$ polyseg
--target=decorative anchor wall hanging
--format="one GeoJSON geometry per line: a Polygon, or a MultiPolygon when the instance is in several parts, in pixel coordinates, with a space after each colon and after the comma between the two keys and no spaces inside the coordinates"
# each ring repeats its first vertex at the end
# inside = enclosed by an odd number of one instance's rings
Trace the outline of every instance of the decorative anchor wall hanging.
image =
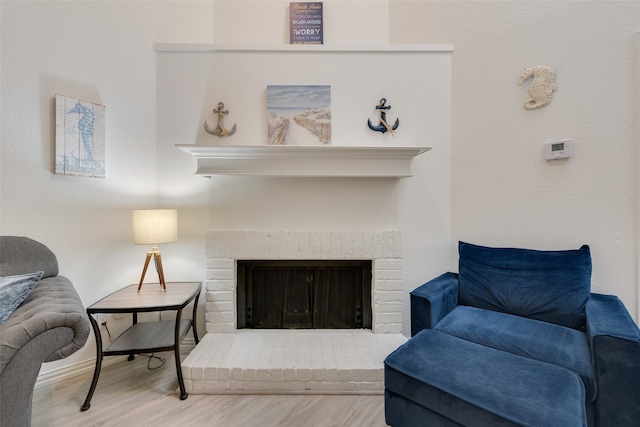
{"type": "Polygon", "coordinates": [[[224,110],[224,102],[218,102],[217,109],[213,109],[213,113],[216,115],[216,119],[217,125],[214,129],[211,129],[206,120],[204,123],[204,128],[207,133],[221,137],[227,137],[232,135],[236,132],[237,128],[235,122],[231,130],[226,130],[223,124],[223,119],[225,115],[229,114],[229,110],[224,110]]]}
{"type": "Polygon", "coordinates": [[[395,131],[399,125],[399,120],[397,117],[393,126],[391,126],[387,123],[386,116],[386,112],[391,109],[391,105],[386,105],[386,98],[381,98],[378,105],[375,108],[380,111],[380,123],[376,126],[372,125],[371,121],[372,120],[368,119],[368,126],[371,130],[376,131],[383,133],[388,132],[395,137],[395,131]]]}
{"type": "Polygon", "coordinates": [[[552,67],[543,65],[526,68],[520,77],[520,85],[522,85],[525,81],[531,77],[533,77],[529,90],[530,98],[525,102],[524,107],[529,110],[540,108],[550,103],[553,92],[558,88],[554,82],[555,72],[552,67]]]}

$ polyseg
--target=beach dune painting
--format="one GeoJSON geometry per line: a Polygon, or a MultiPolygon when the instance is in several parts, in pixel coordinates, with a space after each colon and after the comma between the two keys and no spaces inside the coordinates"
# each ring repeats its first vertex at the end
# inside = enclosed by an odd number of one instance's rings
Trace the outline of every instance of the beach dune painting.
{"type": "Polygon", "coordinates": [[[268,85],[267,90],[268,137],[269,145],[331,145],[331,87],[327,85],[268,85]]]}

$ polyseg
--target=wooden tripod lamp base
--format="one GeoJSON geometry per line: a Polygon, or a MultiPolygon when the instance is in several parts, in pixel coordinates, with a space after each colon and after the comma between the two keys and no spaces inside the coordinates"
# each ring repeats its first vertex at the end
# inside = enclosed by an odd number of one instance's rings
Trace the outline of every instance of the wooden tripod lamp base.
{"type": "Polygon", "coordinates": [[[145,262],[137,292],[140,293],[145,275],[146,275],[147,269],[150,262],[151,257],[153,256],[155,264],[159,279],[160,285],[166,293],[166,286],[161,259],[161,255],[155,244],[151,251],[147,253],[145,262]]]}

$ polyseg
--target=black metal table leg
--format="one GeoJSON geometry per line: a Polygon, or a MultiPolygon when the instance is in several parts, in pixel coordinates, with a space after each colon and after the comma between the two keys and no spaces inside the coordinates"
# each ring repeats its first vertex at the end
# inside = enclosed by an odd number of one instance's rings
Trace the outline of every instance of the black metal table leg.
{"type": "Polygon", "coordinates": [[[180,322],[182,311],[181,309],[176,312],[175,326],[174,345],[174,350],[176,369],[180,391],[180,400],[184,400],[189,396],[185,389],[181,366],[180,353],[179,349],[180,331],[180,322]]]}
{"type": "MultiPolygon", "coordinates": [[[[135,311],[133,311],[132,314],[132,323],[133,325],[137,324],[138,320],[138,313],[135,311]]],[[[135,358],[135,354],[132,352],[133,353],[129,353],[127,360],[130,361],[134,360],[135,358]]]]}
{"type": "Polygon", "coordinates": [[[199,342],[199,339],[197,331],[197,315],[198,301],[200,296],[199,292],[198,294],[195,298],[193,305],[192,324],[192,329],[196,346],[199,342]]]}
{"type": "Polygon", "coordinates": [[[94,332],[96,344],[96,361],[94,373],[91,385],[85,401],[81,407],[81,411],[85,411],[89,409],[91,405],[90,404],[93,395],[96,388],[101,369],[102,359],[103,359],[102,348],[102,340],[101,335],[100,328],[97,322],[90,313],[88,316],[94,332]]]}

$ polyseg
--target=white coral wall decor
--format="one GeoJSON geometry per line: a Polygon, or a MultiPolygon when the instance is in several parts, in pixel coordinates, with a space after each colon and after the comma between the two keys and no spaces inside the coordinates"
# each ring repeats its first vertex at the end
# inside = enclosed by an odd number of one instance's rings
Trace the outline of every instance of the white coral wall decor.
{"type": "Polygon", "coordinates": [[[543,65],[526,68],[520,77],[520,85],[530,78],[533,77],[529,90],[530,98],[525,102],[524,107],[530,110],[540,108],[550,103],[553,92],[557,89],[557,87],[554,81],[555,77],[555,72],[552,67],[543,65]]]}

